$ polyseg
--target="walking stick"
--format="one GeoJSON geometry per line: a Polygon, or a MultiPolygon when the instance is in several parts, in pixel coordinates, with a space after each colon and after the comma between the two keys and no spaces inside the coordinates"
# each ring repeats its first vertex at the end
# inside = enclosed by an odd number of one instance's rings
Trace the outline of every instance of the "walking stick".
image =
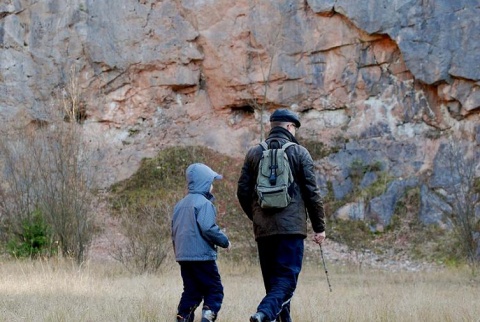
{"type": "Polygon", "coordinates": [[[324,270],[325,270],[326,278],[330,292],[332,292],[332,288],[330,283],[329,278],[328,272],[325,261],[323,251],[321,244],[319,245],[320,247],[321,259],[322,259],[324,270]]]}

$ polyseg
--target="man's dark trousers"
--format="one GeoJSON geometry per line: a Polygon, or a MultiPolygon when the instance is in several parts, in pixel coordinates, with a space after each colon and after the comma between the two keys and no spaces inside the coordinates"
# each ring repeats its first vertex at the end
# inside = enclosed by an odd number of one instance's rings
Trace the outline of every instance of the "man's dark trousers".
{"type": "Polygon", "coordinates": [[[218,313],[222,304],[224,295],[223,288],[217,265],[215,261],[211,260],[209,261],[180,261],[181,273],[183,281],[183,291],[178,308],[178,313],[185,318],[190,317],[192,322],[195,308],[203,301],[203,305],[207,307],[214,312],[218,313]]]}
{"type": "Polygon", "coordinates": [[[257,239],[257,243],[261,268],[266,291],[266,295],[258,306],[257,311],[262,312],[272,321],[279,317],[281,322],[288,322],[292,321],[290,315],[290,301],[296,288],[298,277],[302,267],[304,248],[304,236],[298,235],[276,235],[257,239]]]}

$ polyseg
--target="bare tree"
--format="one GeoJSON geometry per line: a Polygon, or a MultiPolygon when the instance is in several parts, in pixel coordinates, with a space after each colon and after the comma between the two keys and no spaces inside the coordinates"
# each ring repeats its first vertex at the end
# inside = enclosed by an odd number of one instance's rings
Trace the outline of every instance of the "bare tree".
{"type": "MultiPolygon", "coordinates": [[[[254,110],[259,111],[260,115],[260,129],[261,135],[260,140],[263,141],[265,137],[264,124],[263,120],[266,110],[268,102],[268,96],[272,79],[272,72],[279,54],[283,45],[285,37],[282,32],[284,17],[281,15],[277,17],[272,16],[267,19],[256,19],[253,21],[268,21],[268,24],[256,24],[252,25],[251,40],[248,50],[246,71],[247,75],[255,75],[257,68],[260,71],[261,79],[250,79],[251,84],[249,90],[251,99],[250,103],[254,110]]],[[[252,9],[258,4],[253,0],[249,2],[252,9]]],[[[256,12],[256,10],[251,10],[251,12],[256,12]]]]}
{"type": "Polygon", "coordinates": [[[446,177],[448,186],[443,190],[436,191],[437,193],[448,206],[442,210],[451,223],[458,241],[462,248],[462,252],[465,256],[470,264],[475,265],[480,259],[477,249],[480,247],[480,240],[478,240],[478,234],[480,234],[480,219],[476,214],[476,209],[480,204],[480,179],[476,174],[476,168],[478,165],[478,157],[464,145],[458,142],[452,142],[443,146],[443,162],[445,162],[446,177]]]}
{"type": "Polygon", "coordinates": [[[137,207],[123,207],[119,212],[120,225],[122,230],[121,232],[125,238],[123,242],[113,244],[111,255],[114,259],[123,264],[130,272],[137,273],[153,273],[158,270],[172,247],[171,240],[171,219],[172,207],[166,204],[160,202],[155,205],[145,205],[137,207]]]}
{"type": "Polygon", "coordinates": [[[81,99],[75,71],[73,68],[69,81],[65,87],[61,104],[56,104],[44,110],[42,120],[37,119],[26,125],[16,124],[4,131],[0,145],[4,169],[3,185],[0,191],[0,204],[3,215],[1,221],[5,231],[16,233],[21,232],[21,223],[30,219],[35,210],[39,210],[52,230],[53,236],[64,256],[73,256],[79,264],[83,261],[92,235],[91,190],[94,186],[95,168],[93,162],[93,150],[86,141],[82,127],[78,122],[78,114],[81,99]]]}

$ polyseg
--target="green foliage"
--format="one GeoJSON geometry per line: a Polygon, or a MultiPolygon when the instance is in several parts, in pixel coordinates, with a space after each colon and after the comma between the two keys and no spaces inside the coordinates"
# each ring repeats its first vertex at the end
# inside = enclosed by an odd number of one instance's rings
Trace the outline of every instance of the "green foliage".
{"type": "Polygon", "coordinates": [[[185,184],[185,170],[192,161],[199,162],[206,162],[206,155],[199,152],[199,148],[195,147],[178,148],[172,147],[161,151],[156,158],[142,160],[141,164],[137,172],[128,179],[112,186],[112,191],[115,197],[112,201],[115,209],[119,209],[124,206],[131,207],[150,205],[158,199],[166,199],[172,201],[180,196],[184,192],[185,184]]]}
{"type": "Polygon", "coordinates": [[[357,198],[359,197],[367,201],[372,199],[383,194],[387,189],[388,185],[393,181],[393,177],[388,174],[389,173],[384,172],[380,172],[378,175],[378,179],[374,182],[368,186],[363,189],[357,189],[357,198]]]}
{"type": "Polygon", "coordinates": [[[374,163],[370,164],[364,164],[362,160],[356,159],[355,158],[350,165],[350,177],[355,181],[360,182],[364,175],[369,172],[380,172],[382,169],[382,165],[380,161],[375,161],[374,163]]]}
{"type": "MultiPolygon", "coordinates": [[[[420,209],[420,189],[416,187],[407,190],[404,195],[397,203],[395,211],[390,224],[384,231],[371,232],[368,223],[361,221],[329,219],[327,223],[329,238],[344,244],[357,253],[368,250],[378,253],[387,253],[391,256],[399,258],[410,258],[453,266],[457,266],[465,262],[461,244],[455,236],[455,231],[438,225],[427,225],[421,222],[418,216],[420,209]]],[[[383,182],[387,182],[389,180],[377,180],[377,182],[365,190],[355,190],[346,202],[350,202],[361,196],[372,196],[380,194],[386,186],[383,182]]],[[[336,203],[326,204],[326,209],[336,203]]],[[[337,205],[337,209],[341,206],[337,201],[337,205]]]]}
{"type": "Polygon", "coordinates": [[[331,214],[344,205],[348,203],[360,200],[366,203],[373,198],[378,196],[384,193],[390,183],[393,179],[388,173],[382,170],[382,164],[378,161],[368,165],[363,164],[363,162],[359,160],[354,160],[351,165],[350,170],[350,178],[352,179],[353,189],[351,193],[346,196],[342,200],[338,200],[334,197],[332,183],[327,181],[327,195],[323,198],[325,209],[327,214],[331,214]],[[377,176],[377,180],[365,188],[360,188],[360,183],[364,176],[368,172],[376,172],[377,176]]]}
{"type": "Polygon", "coordinates": [[[373,249],[374,247],[375,234],[371,232],[366,222],[361,220],[331,220],[328,224],[330,230],[329,234],[329,238],[340,243],[347,245],[349,249],[359,252],[363,252],[369,249],[373,249]]]}
{"type": "Polygon", "coordinates": [[[473,186],[473,191],[478,194],[480,194],[480,177],[478,177],[474,179],[473,186]]]}
{"type": "MultiPolygon", "coordinates": [[[[324,206],[327,216],[332,214],[338,209],[346,204],[360,200],[366,203],[371,199],[384,193],[388,184],[392,179],[387,173],[382,171],[382,164],[378,161],[368,165],[364,164],[361,160],[354,160],[350,166],[350,178],[352,179],[353,189],[351,193],[341,200],[337,200],[333,195],[333,188],[331,182],[327,183],[328,193],[324,198],[324,206]],[[366,188],[360,189],[360,183],[364,176],[367,172],[377,172],[378,179],[366,188]]],[[[375,250],[378,248],[376,242],[381,235],[378,233],[372,233],[368,223],[362,220],[341,220],[329,218],[328,227],[328,237],[348,246],[350,250],[358,252],[364,252],[368,250],[375,250]]]]}
{"type": "Polygon", "coordinates": [[[322,142],[302,138],[301,140],[301,144],[309,151],[311,155],[314,160],[319,160],[324,158],[330,155],[331,154],[336,153],[339,149],[335,148],[328,147],[322,142]]]}
{"type": "Polygon", "coordinates": [[[335,211],[345,205],[347,202],[345,199],[339,200],[335,198],[333,190],[333,186],[332,182],[328,181],[327,184],[327,193],[323,198],[324,208],[325,214],[327,218],[332,215],[335,211]]]}
{"type": "Polygon", "coordinates": [[[405,254],[412,258],[424,260],[431,262],[444,263],[457,263],[461,262],[461,254],[459,244],[453,236],[453,232],[443,227],[436,225],[427,225],[421,222],[418,216],[420,209],[420,189],[416,187],[407,190],[405,194],[398,202],[390,224],[380,240],[381,247],[395,254],[400,255],[405,254]]]}
{"type": "Polygon", "coordinates": [[[239,168],[234,168],[236,163],[226,156],[221,155],[210,149],[202,147],[186,146],[188,147],[171,147],[161,151],[155,158],[147,159],[142,160],[141,164],[137,172],[128,179],[113,185],[111,189],[115,196],[113,202],[114,206],[124,205],[145,204],[149,204],[154,203],[156,199],[166,199],[172,201],[184,195],[186,191],[186,185],[185,170],[190,164],[198,162],[206,164],[219,173],[222,173],[227,181],[239,172],[239,168]]]}
{"type": "Polygon", "coordinates": [[[361,199],[367,202],[373,198],[378,196],[384,193],[387,189],[388,185],[393,179],[388,173],[382,170],[382,164],[380,161],[376,161],[371,164],[364,164],[363,161],[356,159],[351,163],[350,168],[350,177],[354,186],[352,193],[346,199],[352,201],[361,199]],[[360,184],[365,174],[370,172],[375,172],[377,175],[377,180],[365,188],[361,188],[360,184]]]}
{"type": "Polygon", "coordinates": [[[46,255],[52,255],[51,244],[51,230],[44,220],[43,214],[39,211],[35,211],[29,220],[28,218],[22,222],[21,231],[13,237],[7,242],[7,252],[12,256],[19,258],[35,258],[46,255]]]}
{"type": "Polygon", "coordinates": [[[441,130],[435,129],[434,130],[430,130],[426,132],[425,132],[424,136],[428,139],[435,140],[437,140],[441,138],[443,133],[442,132],[441,130]]]}
{"type": "Polygon", "coordinates": [[[132,129],[132,128],[128,130],[129,136],[130,137],[136,136],[140,131],[139,129],[132,129]]]}

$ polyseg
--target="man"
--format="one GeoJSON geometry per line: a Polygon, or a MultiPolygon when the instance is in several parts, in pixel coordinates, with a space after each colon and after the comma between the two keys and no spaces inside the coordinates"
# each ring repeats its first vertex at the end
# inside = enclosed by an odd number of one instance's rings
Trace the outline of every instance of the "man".
{"type": "Polygon", "coordinates": [[[255,189],[259,164],[263,151],[261,144],[251,148],[246,155],[244,163],[238,183],[237,196],[244,212],[253,223],[254,231],[266,294],[257,308],[257,312],[250,317],[251,322],[279,321],[286,322],[292,321],[290,315],[290,301],[296,288],[298,276],[301,270],[304,250],[304,240],[307,236],[307,211],[314,231],[313,239],[317,244],[321,244],[325,238],[325,228],[323,203],[316,184],[313,161],[308,150],[299,144],[295,138],[296,131],[301,125],[298,116],[292,111],[285,109],[278,109],[270,116],[271,130],[265,143],[270,147],[275,144],[279,147],[287,142],[297,143],[289,147],[286,150],[294,181],[290,188],[292,200],[285,208],[261,208],[255,189]]]}

